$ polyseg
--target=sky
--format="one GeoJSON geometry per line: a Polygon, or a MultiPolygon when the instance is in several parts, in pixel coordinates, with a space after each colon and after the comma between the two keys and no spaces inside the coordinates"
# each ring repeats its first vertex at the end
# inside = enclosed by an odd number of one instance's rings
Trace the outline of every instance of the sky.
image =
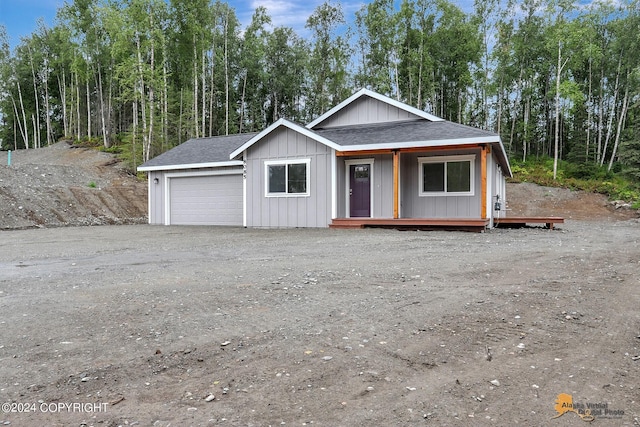
{"type": "MultiPolygon", "coordinates": [[[[15,48],[19,43],[21,37],[28,37],[36,31],[38,19],[43,18],[47,27],[53,27],[57,9],[63,6],[65,0],[0,0],[0,25],[4,25],[8,33],[11,49],[15,48]]],[[[305,31],[304,26],[307,19],[316,7],[322,4],[325,0],[229,0],[228,4],[234,8],[243,28],[249,24],[254,11],[259,6],[265,6],[272,19],[274,26],[286,26],[291,27],[303,37],[305,31]]],[[[363,0],[341,0],[343,10],[348,20],[352,20],[356,11],[367,1],[363,0]]],[[[66,0],[70,2],[74,0],[66,0]]]]}

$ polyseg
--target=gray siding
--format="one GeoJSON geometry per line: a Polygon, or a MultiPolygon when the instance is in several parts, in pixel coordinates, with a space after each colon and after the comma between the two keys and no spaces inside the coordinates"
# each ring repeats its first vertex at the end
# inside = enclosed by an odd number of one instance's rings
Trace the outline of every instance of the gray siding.
{"type": "Polygon", "coordinates": [[[439,152],[438,156],[462,155],[467,154],[476,154],[475,169],[475,188],[473,196],[447,196],[423,197],[419,196],[419,180],[418,157],[427,157],[434,153],[401,153],[401,216],[405,218],[481,218],[481,203],[480,154],[479,150],[462,150],[456,151],[439,152]]]}
{"type": "Polygon", "coordinates": [[[148,175],[148,180],[149,190],[148,194],[149,200],[149,224],[164,224],[165,220],[164,215],[165,211],[164,206],[164,196],[165,192],[164,185],[165,185],[164,178],[164,172],[160,171],[151,171],[148,175]],[[158,184],[154,184],[154,178],[158,178],[158,184]]]}
{"type": "Polygon", "coordinates": [[[363,96],[336,113],[322,122],[315,126],[315,128],[325,128],[361,124],[388,122],[419,118],[416,116],[406,111],[367,96],[363,96]]]}
{"type": "Polygon", "coordinates": [[[247,227],[328,227],[331,221],[331,163],[332,149],[314,140],[287,128],[279,128],[248,149],[246,162],[247,166],[247,227]],[[265,161],[272,160],[303,159],[311,159],[309,170],[310,176],[309,197],[265,197],[265,161]]]}

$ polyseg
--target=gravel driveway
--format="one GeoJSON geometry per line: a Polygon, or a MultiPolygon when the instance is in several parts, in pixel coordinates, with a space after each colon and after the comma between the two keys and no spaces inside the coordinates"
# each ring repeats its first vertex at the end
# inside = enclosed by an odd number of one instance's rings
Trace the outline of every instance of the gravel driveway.
{"type": "Polygon", "coordinates": [[[598,425],[640,426],[640,222],[632,220],[613,222],[569,221],[559,229],[493,230],[483,233],[376,230],[259,230],[205,227],[172,227],[139,225],[59,228],[0,232],[0,404],[0,425],[95,426],[139,425],[144,426],[289,426],[524,425],[574,426],[581,424],[579,406],[607,404],[595,418],[598,425]],[[556,402],[560,393],[571,394],[575,409],[557,418],[556,402]]]}

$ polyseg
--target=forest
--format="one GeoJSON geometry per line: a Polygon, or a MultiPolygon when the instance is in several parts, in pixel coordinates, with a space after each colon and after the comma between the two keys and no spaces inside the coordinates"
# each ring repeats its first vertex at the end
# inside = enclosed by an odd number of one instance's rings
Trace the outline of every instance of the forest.
{"type": "Polygon", "coordinates": [[[567,162],[586,175],[612,170],[640,182],[640,0],[597,1],[587,4],[566,0],[476,0],[472,11],[465,11],[449,0],[374,0],[366,3],[348,20],[339,2],[324,2],[308,17],[303,35],[288,26],[274,26],[267,8],[257,7],[249,24],[242,27],[232,5],[218,0],[69,0],[58,10],[54,26],[48,27],[40,20],[36,31],[11,49],[5,27],[0,26],[0,140],[2,149],[40,148],[63,138],[91,142],[119,153],[134,167],[188,139],[261,130],[282,117],[305,124],[364,86],[451,121],[498,132],[513,163],[533,159],[552,159],[549,167],[555,180],[559,162],[567,162]]]}

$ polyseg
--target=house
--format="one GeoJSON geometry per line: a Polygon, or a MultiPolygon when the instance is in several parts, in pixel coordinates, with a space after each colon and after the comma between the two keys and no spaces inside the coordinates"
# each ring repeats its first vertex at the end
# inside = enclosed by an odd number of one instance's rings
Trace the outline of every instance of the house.
{"type": "Polygon", "coordinates": [[[512,175],[499,135],[448,121],[364,88],[305,126],[281,119],[260,132],[190,140],[140,166],[137,170],[149,173],[149,223],[156,224],[226,225],[252,227],[328,227],[341,221],[401,222],[410,219],[436,224],[448,221],[462,225],[468,220],[477,225],[492,227],[496,218],[504,216],[505,178],[512,175]]]}

